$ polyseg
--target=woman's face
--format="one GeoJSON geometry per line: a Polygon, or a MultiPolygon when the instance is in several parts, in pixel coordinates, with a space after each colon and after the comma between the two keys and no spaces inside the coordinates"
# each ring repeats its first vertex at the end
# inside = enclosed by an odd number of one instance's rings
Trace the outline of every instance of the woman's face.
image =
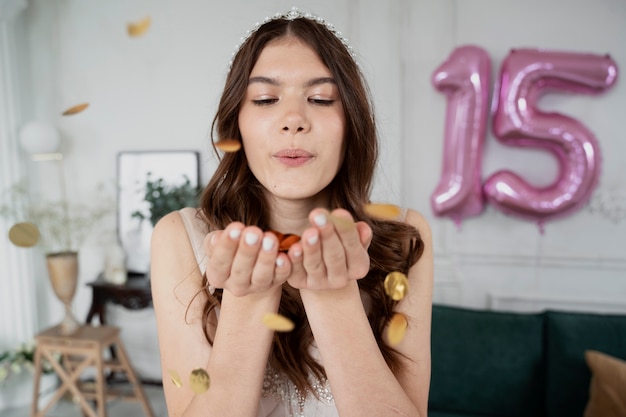
{"type": "Polygon", "coordinates": [[[293,200],[306,199],[320,194],[334,178],[343,159],[343,146],[345,119],[338,89],[330,71],[311,48],[295,38],[286,38],[271,42],[264,48],[251,72],[245,97],[239,113],[239,124],[243,145],[251,171],[268,192],[276,198],[293,200]]]}

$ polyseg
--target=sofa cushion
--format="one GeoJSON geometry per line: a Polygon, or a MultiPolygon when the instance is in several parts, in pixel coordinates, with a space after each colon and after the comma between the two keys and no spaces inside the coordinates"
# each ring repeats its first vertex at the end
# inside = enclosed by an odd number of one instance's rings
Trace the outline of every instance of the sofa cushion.
{"type": "Polygon", "coordinates": [[[589,394],[589,401],[586,406],[585,410],[584,417],[601,417],[626,416],[626,361],[621,360],[597,351],[589,350],[585,352],[585,359],[592,373],[591,384],[589,394]]]}
{"type": "Polygon", "coordinates": [[[544,407],[543,340],[543,316],[539,314],[504,313],[435,305],[433,309],[432,328],[432,370],[429,403],[429,415],[453,415],[458,414],[509,417],[542,416],[544,407]]]}
{"type": "Polygon", "coordinates": [[[546,316],[546,339],[547,343],[546,354],[547,371],[546,376],[546,413],[547,417],[566,416],[582,416],[589,397],[591,373],[585,361],[584,354],[585,350],[596,350],[621,359],[626,359],[626,316],[617,315],[547,311],[546,316]]]}

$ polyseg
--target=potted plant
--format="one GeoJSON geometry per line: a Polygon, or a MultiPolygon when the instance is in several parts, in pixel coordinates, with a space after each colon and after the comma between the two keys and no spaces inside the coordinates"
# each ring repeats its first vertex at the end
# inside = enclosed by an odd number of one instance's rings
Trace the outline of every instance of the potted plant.
{"type": "Polygon", "coordinates": [[[71,312],[71,302],[74,296],[78,279],[78,250],[100,221],[113,211],[113,203],[105,198],[93,206],[78,204],[71,204],[65,199],[57,201],[39,201],[35,204],[30,200],[25,181],[20,181],[8,190],[2,200],[12,202],[0,205],[0,215],[15,222],[9,232],[9,238],[16,246],[27,247],[40,245],[46,257],[46,262],[52,287],[56,296],[65,304],[65,317],[61,324],[61,333],[68,334],[74,332],[80,325],[71,312]]]}
{"type": "Polygon", "coordinates": [[[141,221],[148,219],[153,226],[165,215],[173,211],[186,207],[197,207],[198,203],[198,199],[201,189],[199,186],[193,186],[189,178],[186,175],[183,182],[175,185],[166,183],[163,178],[153,179],[151,173],[148,173],[146,179],[144,199],[149,205],[149,213],[139,210],[134,211],[130,216],[141,221]]]}
{"type": "MultiPolygon", "coordinates": [[[[0,387],[13,375],[18,375],[25,371],[33,372],[34,366],[35,344],[31,342],[27,344],[25,343],[14,349],[7,350],[1,353],[0,354],[0,387]]],[[[42,365],[43,373],[46,374],[52,373],[53,369],[49,362],[44,359],[42,365]]]]}

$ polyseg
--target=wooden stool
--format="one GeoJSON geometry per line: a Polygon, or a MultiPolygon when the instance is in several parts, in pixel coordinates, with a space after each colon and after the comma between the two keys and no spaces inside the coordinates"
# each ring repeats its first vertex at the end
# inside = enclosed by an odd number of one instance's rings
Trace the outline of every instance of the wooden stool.
{"type": "Polygon", "coordinates": [[[131,366],[126,352],[119,336],[120,328],[112,326],[105,326],[95,327],[87,325],[80,327],[78,331],[70,335],[61,335],[59,325],[43,331],[35,336],[36,346],[33,400],[31,408],[31,417],[43,417],[49,410],[68,390],[78,402],[85,416],[94,417],[107,417],[105,400],[120,398],[139,401],[147,417],[154,417],[152,410],[146,398],[141,385],[131,366]],[[48,403],[43,409],[39,411],[38,402],[39,386],[43,360],[48,361],[56,374],[60,377],[62,383],[48,403]],[[128,394],[116,393],[108,387],[105,378],[105,371],[125,373],[132,387],[133,393],[128,394]],[[91,366],[96,369],[94,389],[81,388],[78,380],[82,373],[91,366]],[[103,350],[113,348],[117,350],[117,357],[107,361],[103,357],[103,350]],[[91,406],[88,400],[95,401],[96,409],[91,406]]]}

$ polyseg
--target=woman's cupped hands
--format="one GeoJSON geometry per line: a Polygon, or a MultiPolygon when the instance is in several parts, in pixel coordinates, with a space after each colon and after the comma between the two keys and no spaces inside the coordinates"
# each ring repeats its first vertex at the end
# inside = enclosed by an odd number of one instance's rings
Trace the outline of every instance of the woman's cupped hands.
{"type": "Polygon", "coordinates": [[[231,223],[224,230],[214,231],[207,235],[204,242],[204,247],[207,258],[206,267],[206,274],[209,284],[216,288],[222,288],[237,296],[241,296],[268,291],[287,282],[296,289],[325,290],[342,288],[350,282],[364,277],[370,269],[370,259],[367,251],[372,239],[372,231],[368,224],[362,221],[355,222],[350,213],[342,208],[331,211],[319,208],[311,211],[308,217],[310,226],[303,231],[300,240],[290,246],[286,252],[279,251],[280,243],[277,234],[238,222],[231,223]]]}

